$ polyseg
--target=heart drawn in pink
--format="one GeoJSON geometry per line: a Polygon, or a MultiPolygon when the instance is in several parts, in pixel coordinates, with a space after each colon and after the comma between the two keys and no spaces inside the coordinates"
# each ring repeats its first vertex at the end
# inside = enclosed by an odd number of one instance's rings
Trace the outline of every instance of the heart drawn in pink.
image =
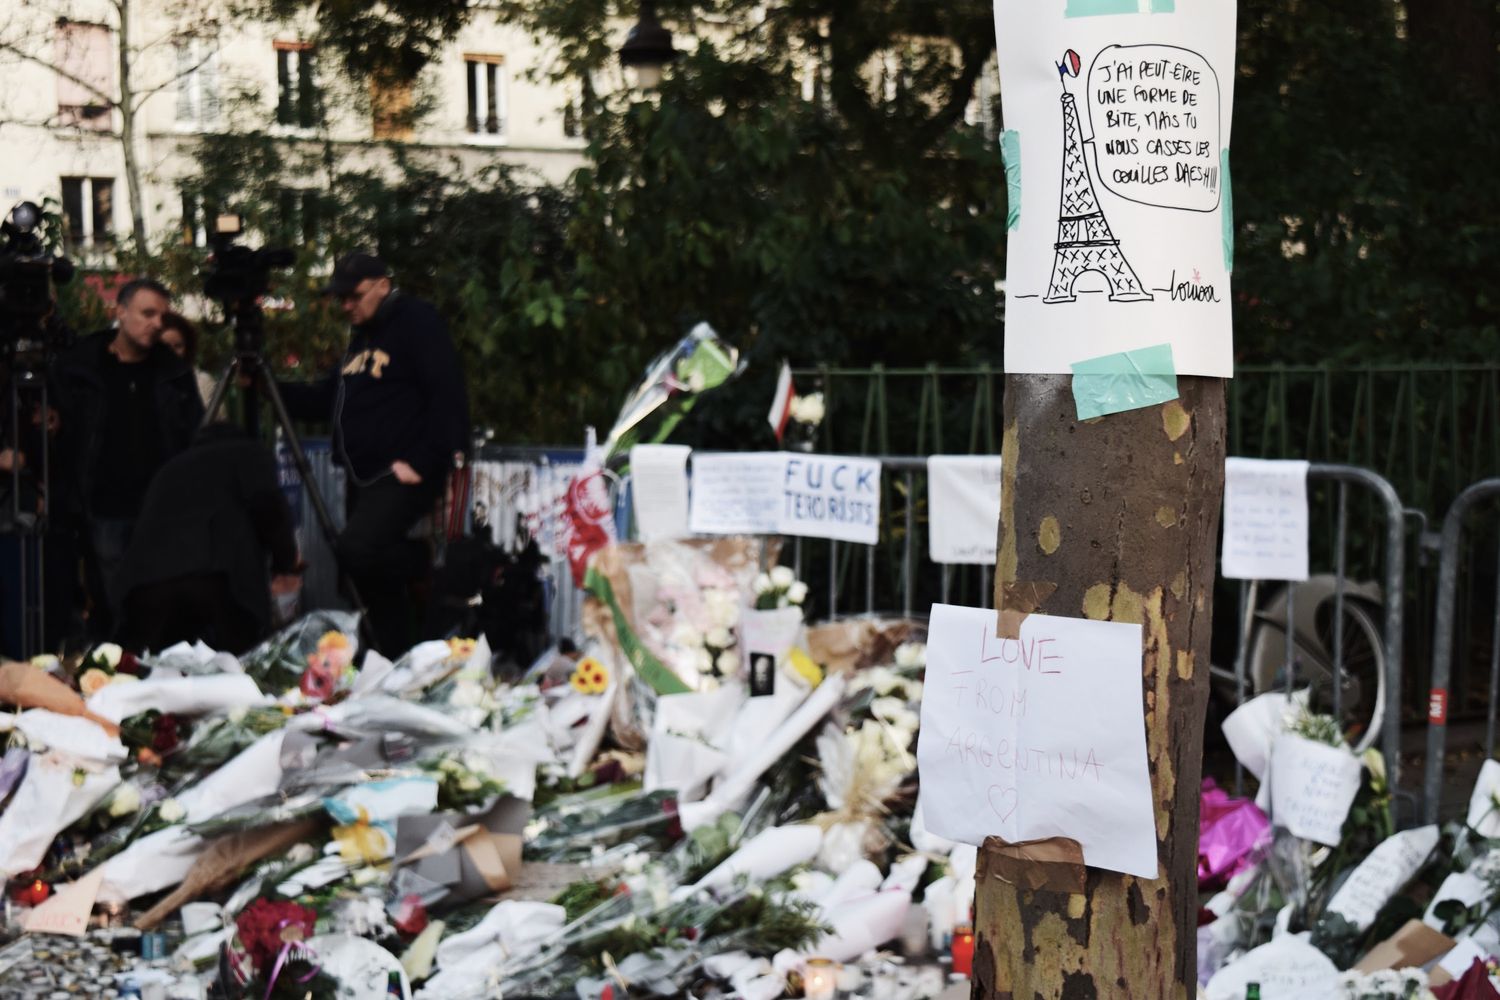
{"type": "Polygon", "coordinates": [[[1002,822],[1007,822],[1016,810],[1018,803],[1018,796],[1017,791],[1014,787],[1006,788],[999,785],[991,785],[987,792],[987,798],[991,809],[999,817],[1002,822]]]}

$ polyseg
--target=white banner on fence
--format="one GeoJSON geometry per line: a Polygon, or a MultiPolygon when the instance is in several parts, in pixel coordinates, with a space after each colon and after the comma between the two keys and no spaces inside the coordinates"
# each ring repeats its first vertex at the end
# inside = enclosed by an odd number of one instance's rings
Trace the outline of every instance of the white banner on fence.
{"type": "Polygon", "coordinates": [[[687,464],[692,449],[684,445],[638,445],[630,448],[630,463],[633,505],[639,538],[647,542],[685,537],[689,533],[689,496],[687,464]]]}
{"type": "Polygon", "coordinates": [[[931,609],[918,756],[925,828],[940,837],[979,846],[991,834],[1013,842],[1062,836],[1079,841],[1087,864],[1154,880],[1159,875],[1155,815],[1148,767],[1141,674],[1141,625],[1037,615],[1024,618],[1018,639],[998,639],[996,612],[938,604],[931,609]]]}
{"type": "Polygon", "coordinates": [[[969,456],[935,455],[927,459],[929,514],[929,548],[931,561],[940,564],[973,564],[994,565],[996,558],[1002,470],[1001,456],[969,456]]]}
{"type": "Polygon", "coordinates": [[[696,454],[693,459],[690,527],[697,534],[775,533],[874,544],[878,539],[880,504],[880,462],[876,459],[780,452],[696,454]]]}
{"type": "Polygon", "coordinates": [[[1308,507],[1306,483],[1309,462],[1301,460],[1266,460],[1230,457],[1225,461],[1224,526],[1222,573],[1227,579],[1302,580],[1308,579],[1308,507]]]}
{"type": "Polygon", "coordinates": [[[777,532],[777,516],[781,505],[780,474],[784,466],[781,454],[773,452],[737,453],[700,453],[694,454],[692,466],[690,528],[696,534],[772,534],[777,532]]]}
{"type": "Polygon", "coordinates": [[[1005,365],[1008,372],[1067,373],[1074,362],[1170,342],[1176,373],[1230,377],[1233,369],[1230,280],[1233,241],[1229,164],[1236,22],[1235,4],[1152,0],[995,0],[1010,215],[1006,284],[1005,365]]]}

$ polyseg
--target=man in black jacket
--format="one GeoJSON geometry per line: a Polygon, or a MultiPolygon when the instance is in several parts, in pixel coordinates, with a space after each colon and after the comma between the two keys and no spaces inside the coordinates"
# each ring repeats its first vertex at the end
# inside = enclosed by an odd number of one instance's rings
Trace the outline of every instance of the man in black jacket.
{"type": "Polygon", "coordinates": [[[126,282],[118,291],[115,326],[84,338],[59,360],[55,369],[60,426],[59,463],[73,515],[81,518],[82,536],[88,551],[88,581],[92,607],[91,632],[106,635],[119,605],[118,570],[151,478],[164,462],[188,446],[204,414],[192,369],[159,341],[163,318],[170,307],[170,293],[161,283],[145,277],[126,282]]]}
{"type": "Polygon", "coordinates": [[[385,263],[370,254],[353,253],[338,260],[327,292],[338,299],[352,326],[352,337],[339,371],[316,384],[282,386],[288,409],[300,419],[333,419],[335,454],[347,471],[350,490],[349,519],[335,546],[338,558],[362,595],[378,649],[393,656],[403,652],[413,639],[407,590],[412,581],[425,575],[430,557],[425,545],[408,537],[413,527],[442,494],[456,454],[466,449],[469,413],[460,366],[445,325],[432,306],[395,288],[385,263]]]}
{"type": "Polygon", "coordinates": [[[271,594],[297,588],[298,554],[290,510],[278,482],[274,458],[268,449],[229,424],[214,424],[202,429],[192,447],[168,461],[152,480],[120,571],[120,584],[124,597],[120,643],[133,651],[158,651],[178,641],[201,639],[215,649],[241,654],[254,646],[271,628],[271,594]]]}

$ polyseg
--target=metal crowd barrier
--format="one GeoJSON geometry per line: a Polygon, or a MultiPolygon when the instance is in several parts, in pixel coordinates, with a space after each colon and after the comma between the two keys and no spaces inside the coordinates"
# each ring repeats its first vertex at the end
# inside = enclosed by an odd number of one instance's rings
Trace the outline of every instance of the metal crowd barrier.
{"type": "MultiPolygon", "coordinates": [[[[1384,655],[1386,695],[1378,744],[1386,764],[1389,788],[1398,788],[1400,761],[1400,699],[1404,637],[1405,557],[1405,519],[1408,514],[1390,481],[1368,469],[1344,464],[1311,463],[1308,470],[1308,483],[1325,482],[1336,485],[1333,529],[1334,623],[1343,623],[1348,590],[1348,556],[1349,488],[1352,484],[1368,492],[1384,519],[1383,555],[1381,561],[1382,651],[1384,655]]],[[[1240,615],[1235,665],[1236,703],[1243,704],[1247,699],[1247,657],[1254,629],[1259,581],[1242,581],[1240,589],[1240,615]]],[[[1285,628],[1286,688],[1289,694],[1296,683],[1297,583],[1286,583],[1287,619],[1285,628]]],[[[1332,710],[1335,717],[1342,718],[1342,694],[1345,663],[1342,626],[1332,628],[1333,661],[1332,710]]],[[[1237,764],[1236,783],[1240,784],[1240,772],[1237,764]]]]}
{"type": "MultiPolygon", "coordinates": [[[[1480,502],[1500,497],[1500,478],[1490,478],[1474,483],[1459,494],[1445,516],[1442,529],[1433,643],[1431,689],[1429,694],[1427,744],[1423,792],[1424,818],[1427,823],[1437,823],[1442,802],[1442,785],[1453,661],[1458,580],[1465,522],[1472,509],[1480,502]]],[[[1500,694],[1500,590],[1497,590],[1491,647],[1485,752],[1487,757],[1493,757],[1496,743],[1497,698],[1500,694]]],[[[1495,564],[1500,567],[1500,555],[1495,564]]]]}

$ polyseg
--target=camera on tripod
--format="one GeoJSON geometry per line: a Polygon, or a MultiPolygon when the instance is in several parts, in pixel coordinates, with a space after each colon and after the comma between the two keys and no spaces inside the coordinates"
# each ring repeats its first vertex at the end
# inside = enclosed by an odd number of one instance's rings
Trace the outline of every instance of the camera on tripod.
{"type": "Polygon", "coordinates": [[[234,323],[237,353],[259,351],[260,317],[258,300],[270,291],[270,271],[292,267],[295,261],[295,252],[285,248],[250,248],[235,241],[243,231],[242,221],[238,215],[221,215],[216,220],[211,238],[213,253],[204,274],[204,295],[222,304],[226,318],[234,323]]]}
{"type": "Polygon", "coordinates": [[[21,358],[40,351],[44,353],[59,346],[55,341],[64,335],[62,325],[54,321],[55,287],[71,280],[75,270],[71,261],[48,250],[41,237],[42,211],[34,202],[24,201],[16,205],[0,227],[0,344],[6,352],[21,358]]]}

